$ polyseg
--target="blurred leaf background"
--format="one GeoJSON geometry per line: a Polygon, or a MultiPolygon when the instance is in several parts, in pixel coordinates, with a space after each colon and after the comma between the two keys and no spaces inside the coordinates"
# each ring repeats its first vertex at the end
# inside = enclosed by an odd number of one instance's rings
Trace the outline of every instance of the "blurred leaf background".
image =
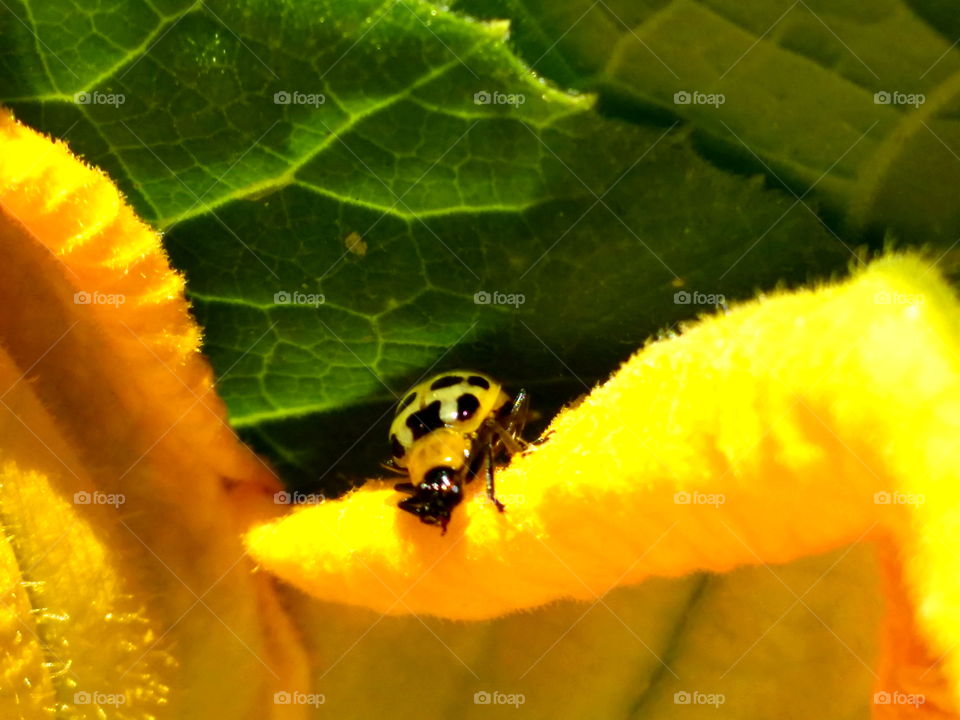
{"type": "Polygon", "coordinates": [[[290,486],[334,494],[378,471],[391,405],[407,386],[431,369],[472,366],[529,389],[544,417],[602,380],[647,339],[703,312],[781,285],[793,286],[837,274],[886,242],[929,248],[949,274],[960,229],[956,192],[960,171],[958,16],[947,1],[691,0],[466,0],[447,7],[417,0],[281,2],[262,0],[124,0],[87,7],[65,0],[7,0],[0,8],[0,99],[28,124],[67,142],[76,153],[110,173],[143,218],[162,230],[174,265],[182,270],[232,422],[244,438],[274,461],[290,486]]]}

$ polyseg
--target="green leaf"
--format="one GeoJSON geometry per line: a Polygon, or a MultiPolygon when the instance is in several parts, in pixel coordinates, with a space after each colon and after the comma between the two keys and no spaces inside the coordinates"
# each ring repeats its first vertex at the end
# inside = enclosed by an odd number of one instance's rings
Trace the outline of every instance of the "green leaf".
{"type": "Polygon", "coordinates": [[[22,119],[65,140],[88,160],[108,170],[143,216],[164,230],[173,263],[182,269],[232,421],[245,437],[274,460],[290,483],[335,492],[378,470],[390,405],[408,384],[433,367],[474,366],[530,389],[544,417],[603,378],[646,339],[684,319],[784,281],[796,283],[843,269],[854,245],[835,236],[809,205],[756,179],[722,171],[700,157],[687,135],[669,122],[638,124],[597,114],[592,96],[562,93],[532,74],[505,43],[506,24],[480,22],[415,1],[288,4],[249,0],[170,5],[160,18],[128,28],[111,12],[55,24],[54,2],[44,4],[42,23],[35,4],[11,3],[3,23],[37,29],[36,41],[19,31],[4,37],[0,56],[7,67],[39,61],[45,73],[17,75],[0,89],[22,119]],[[72,62],[76,40],[84,43],[83,61],[72,62]]]}
{"type": "Polygon", "coordinates": [[[953,192],[960,180],[960,53],[955,42],[960,31],[955,5],[928,0],[880,0],[871,3],[825,0],[731,2],[727,0],[615,0],[605,3],[576,0],[559,4],[538,0],[461,0],[456,7],[483,17],[503,17],[515,20],[514,42],[519,52],[538,70],[562,85],[599,93],[606,112],[642,124],[668,115],[694,129],[702,152],[727,170],[763,173],[799,194],[818,198],[850,236],[889,228],[910,242],[951,245],[960,233],[960,211],[953,192]],[[878,103],[875,93],[885,93],[889,104],[878,103]]]}

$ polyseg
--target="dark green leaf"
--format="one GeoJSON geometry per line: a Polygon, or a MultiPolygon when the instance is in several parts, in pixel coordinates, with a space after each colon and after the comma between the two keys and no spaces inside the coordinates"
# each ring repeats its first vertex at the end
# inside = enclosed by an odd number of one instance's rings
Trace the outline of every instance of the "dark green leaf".
{"type": "Polygon", "coordinates": [[[954,192],[960,181],[960,51],[957,47],[960,25],[955,4],[933,0],[881,0],[865,3],[854,0],[753,0],[744,3],[727,0],[630,0],[551,2],[544,0],[460,0],[455,7],[479,16],[509,18],[516,24],[512,42],[533,67],[562,85],[599,93],[604,111],[643,125],[669,116],[694,129],[701,151],[724,168],[738,172],[764,172],[772,182],[787,184],[798,195],[818,198],[848,237],[889,228],[909,242],[951,246],[960,234],[960,210],[954,192]]]}
{"type": "MultiPolygon", "coordinates": [[[[76,151],[109,171],[144,216],[164,229],[172,260],[187,273],[189,292],[233,423],[259,448],[275,459],[292,483],[338,489],[377,469],[390,405],[406,386],[432,367],[473,366],[529,388],[544,415],[601,380],[649,337],[683,319],[783,281],[798,282],[844,268],[852,254],[809,206],[753,177],[727,173],[706,162],[672,121],[641,124],[597,115],[592,97],[564,94],[530,73],[504,42],[506,27],[444,12],[425,2],[316,2],[309,6],[249,0],[174,6],[141,37],[106,13],[95,33],[69,13],[64,27],[92,44],[75,63],[56,27],[41,26],[36,51],[18,31],[3,41],[0,61],[12,67],[37,51],[44,67],[61,58],[66,70],[19,74],[0,89],[23,120],[66,139],[76,151]],[[74,93],[88,93],[88,104],[75,103],[74,93]]],[[[3,15],[6,26],[31,22],[27,6],[15,4],[3,15]]]]}

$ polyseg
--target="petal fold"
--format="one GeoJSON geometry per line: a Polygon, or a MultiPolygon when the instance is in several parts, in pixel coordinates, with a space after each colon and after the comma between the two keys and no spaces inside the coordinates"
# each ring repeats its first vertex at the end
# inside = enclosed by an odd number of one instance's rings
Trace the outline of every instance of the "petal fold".
{"type": "MultiPolygon", "coordinates": [[[[893,550],[888,559],[905,580],[903,604],[890,601],[885,633],[906,624],[929,664],[942,655],[951,692],[934,692],[943,679],[927,665],[884,676],[899,687],[920,679],[941,708],[960,685],[956,649],[960,644],[960,582],[954,555],[960,522],[960,302],[930,264],[913,255],[888,255],[855,272],[850,279],[799,291],[774,293],[688,325],[679,335],[647,345],[581,402],[561,413],[547,430],[545,442],[498,473],[498,487],[508,511],[499,515],[475,486],[445,536],[395,508],[399,496],[388,484],[373,482],[337,502],[303,508],[250,530],[247,547],[264,568],[318,598],[366,607],[387,615],[423,614],[460,619],[490,618],[566,598],[590,600],[617,586],[635,584],[653,576],[678,577],[697,571],[726,572],[743,565],[784,563],[861,541],[876,541],[893,550]]],[[[888,646],[906,649],[890,635],[888,646]]],[[[903,654],[884,662],[896,667],[903,654]]]]}

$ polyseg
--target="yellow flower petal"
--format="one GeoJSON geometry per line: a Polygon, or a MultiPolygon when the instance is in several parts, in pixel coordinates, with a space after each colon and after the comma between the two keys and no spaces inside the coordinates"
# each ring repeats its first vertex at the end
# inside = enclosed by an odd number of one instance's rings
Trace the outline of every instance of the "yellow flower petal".
{"type": "MultiPolygon", "coordinates": [[[[339,502],[305,508],[251,530],[246,539],[252,555],[269,571],[314,596],[396,615],[412,613],[467,619],[488,618],[565,598],[590,599],[614,586],[634,584],[653,576],[676,577],[700,570],[723,572],[744,565],[786,562],[861,540],[889,538],[906,558],[906,581],[929,666],[942,652],[954,699],[960,688],[956,651],[960,646],[960,577],[954,570],[953,552],[960,501],[960,304],[942,280],[919,258],[894,255],[874,263],[846,282],[763,298],[694,324],[678,337],[653,344],[631,358],[612,379],[552,423],[548,441],[498,474],[498,491],[507,501],[507,513],[498,515],[478,486],[457,513],[447,537],[395,508],[399,496],[386,484],[370,484],[339,502]]],[[[899,674],[903,682],[920,682],[920,669],[899,674]]],[[[942,678],[928,671],[925,686],[936,689],[942,678]]]]}
{"type": "Polygon", "coordinates": [[[224,406],[212,391],[212,372],[198,351],[199,332],[189,315],[181,278],[170,269],[157,236],[137,219],[105,176],[76,160],[63,145],[49,141],[0,114],[0,452],[0,509],[6,536],[0,549],[5,602],[0,627],[6,641],[1,670],[13,691],[0,693],[0,716],[227,718],[299,717],[304,709],[274,705],[274,691],[305,688],[304,657],[263,576],[253,575],[239,539],[242,523],[275,487],[271,473],[235,437],[225,421],[224,406]]]}

